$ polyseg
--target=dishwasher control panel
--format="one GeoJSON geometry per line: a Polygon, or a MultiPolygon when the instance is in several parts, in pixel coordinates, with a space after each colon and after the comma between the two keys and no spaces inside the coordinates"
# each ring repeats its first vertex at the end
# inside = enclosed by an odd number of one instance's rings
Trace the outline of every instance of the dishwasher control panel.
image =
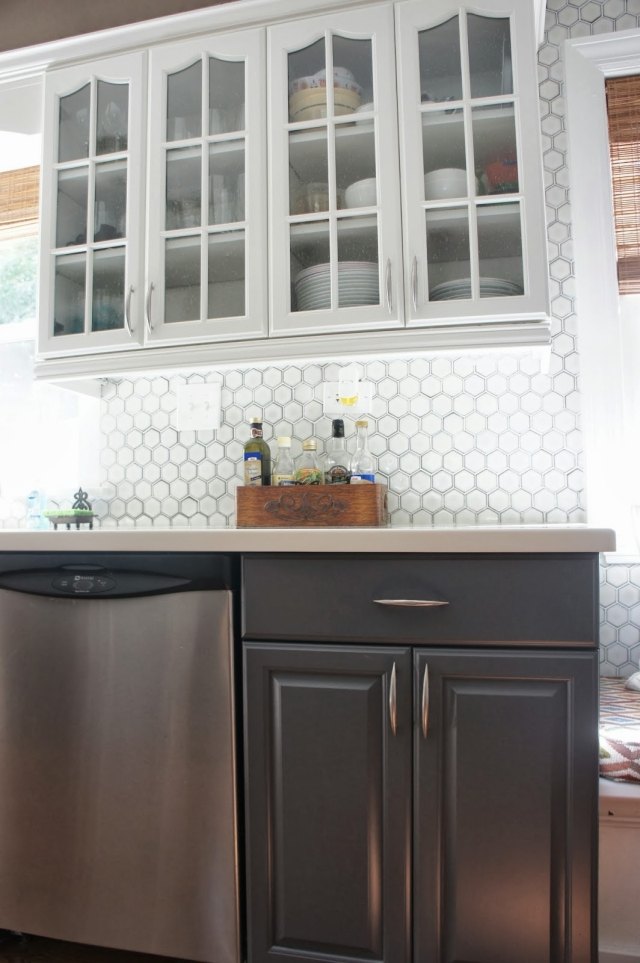
{"type": "Polygon", "coordinates": [[[76,574],[70,573],[56,577],[52,581],[52,588],[64,594],[79,595],[94,595],[104,593],[116,587],[117,583],[115,579],[106,574],[76,574]]]}

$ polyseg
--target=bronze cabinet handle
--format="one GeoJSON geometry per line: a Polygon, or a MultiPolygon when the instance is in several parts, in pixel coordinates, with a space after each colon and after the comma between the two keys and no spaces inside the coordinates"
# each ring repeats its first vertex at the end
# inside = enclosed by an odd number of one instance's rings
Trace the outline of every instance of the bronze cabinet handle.
{"type": "Polygon", "coordinates": [[[397,733],[397,681],[396,664],[394,661],[392,669],[389,690],[389,716],[391,732],[395,736],[397,733]]]}
{"type": "Polygon", "coordinates": [[[423,737],[426,739],[428,734],[429,696],[429,683],[428,664],[427,664],[424,671],[422,688],[421,711],[421,721],[423,737]]]}

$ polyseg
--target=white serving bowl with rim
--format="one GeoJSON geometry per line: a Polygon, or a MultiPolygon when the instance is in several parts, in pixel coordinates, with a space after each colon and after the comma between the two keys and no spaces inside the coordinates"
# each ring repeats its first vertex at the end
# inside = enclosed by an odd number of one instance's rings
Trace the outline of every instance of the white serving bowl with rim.
{"type": "Polygon", "coordinates": [[[424,176],[425,200],[435,200],[466,196],[467,192],[467,173],[465,169],[447,168],[428,172],[424,176]]]}
{"type": "Polygon", "coordinates": [[[349,208],[362,207],[371,207],[377,205],[377,182],[375,177],[371,178],[367,178],[354,182],[345,189],[344,196],[345,207],[349,208]]]}

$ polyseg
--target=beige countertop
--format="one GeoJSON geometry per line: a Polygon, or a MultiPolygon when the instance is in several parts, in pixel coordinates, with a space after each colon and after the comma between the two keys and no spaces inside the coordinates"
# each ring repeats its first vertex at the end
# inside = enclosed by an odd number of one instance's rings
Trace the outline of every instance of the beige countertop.
{"type": "Polygon", "coordinates": [[[173,528],[169,529],[133,528],[58,531],[0,530],[0,551],[69,551],[100,552],[108,551],[207,552],[288,552],[455,553],[606,552],[615,550],[615,534],[611,529],[577,525],[477,526],[473,527],[395,527],[385,528],[259,529],[213,528],[207,529],[173,528]]]}

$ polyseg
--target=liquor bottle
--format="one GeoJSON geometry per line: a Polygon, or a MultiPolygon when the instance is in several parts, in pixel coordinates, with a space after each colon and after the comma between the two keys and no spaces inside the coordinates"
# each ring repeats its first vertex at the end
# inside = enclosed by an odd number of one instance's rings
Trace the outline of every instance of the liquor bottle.
{"type": "Polygon", "coordinates": [[[369,449],[368,442],[368,421],[364,419],[356,421],[356,446],[350,464],[351,477],[350,484],[368,483],[372,484],[375,483],[375,462],[374,457],[369,449]]]}
{"type": "Polygon", "coordinates": [[[295,484],[314,485],[318,485],[322,483],[323,474],[318,464],[317,457],[317,444],[315,439],[310,438],[303,441],[303,450],[296,463],[294,476],[295,484]]]}
{"type": "Polygon", "coordinates": [[[294,477],[294,466],[290,451],[291,445],[291,438],[288,436],[278,436],[277,439],[278,448],[272,474],[272,486],[286,486],[295,484],[294,477]]]}
{"type": "Polygon", "coordinates": [[[349,482],[350,475],[349,468],[349,454],[347,450],[344,434],[344,420],[335,418],[332,422],[332,436],[327,446],[324,468],[324,478],[325,484],[345,484],[349,482]]]}
{"type": "Polygon", "coordinates": [[[263,438],[263,430],[262,419],[254,416],[251,420],[251,436],[244,446],[244,484],[250,486],[271,485],[271,456],[269,447],[263,438]]]}

